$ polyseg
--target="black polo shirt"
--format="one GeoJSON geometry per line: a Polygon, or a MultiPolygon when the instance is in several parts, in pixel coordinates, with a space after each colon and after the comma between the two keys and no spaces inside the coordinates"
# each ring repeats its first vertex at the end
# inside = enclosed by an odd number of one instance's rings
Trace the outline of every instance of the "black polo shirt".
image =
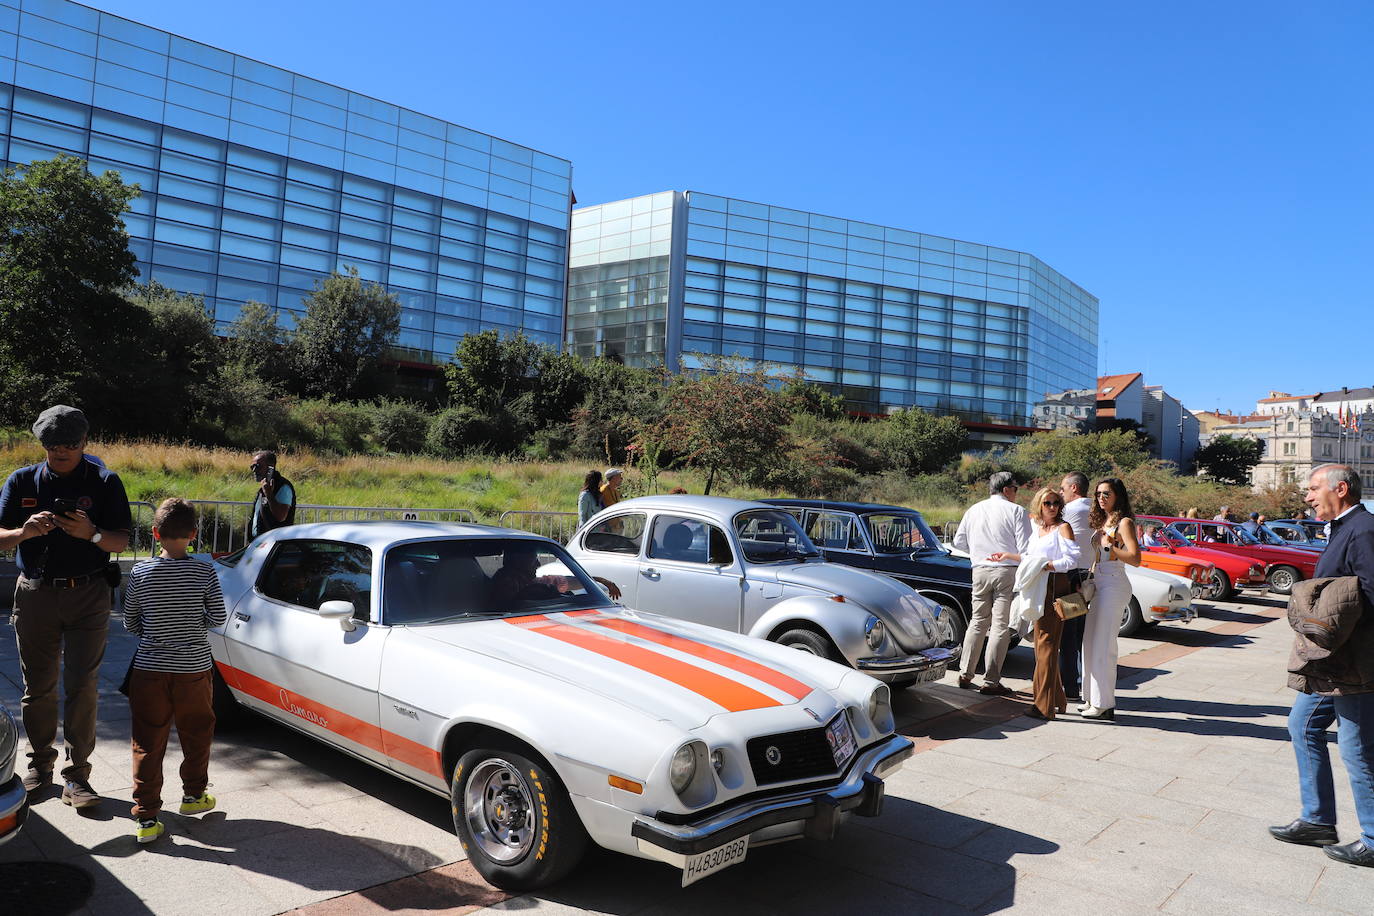
{"type": "MultiPolygon", "coordinates": [[[[54,474],[45,462],[19,469],[10,475],[0,493],[0,529],[19,529],[33,514],[52,510],[54,499],[60,497],[75,500],[99,529],[132,532],[132,521],[125,490],[117,474],[84,458],[66,478],[54,474]]],[[[20,573],[29,578],[75,577],[94,573],[103,569],[111,556],[99,546],[56,529],[49,534],[24,541],[17,548],[17,563],[20,573]]]]}

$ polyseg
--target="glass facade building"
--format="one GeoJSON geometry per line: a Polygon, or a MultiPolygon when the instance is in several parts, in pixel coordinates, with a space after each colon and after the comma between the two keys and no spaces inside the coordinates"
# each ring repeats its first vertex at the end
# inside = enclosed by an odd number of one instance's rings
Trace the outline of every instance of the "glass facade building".
{"type": "Polygon", "coordinates": [[[562,338],[572,166],[564,159],[64,0],[0,0],[0,160],[19,165],[65,152],[87,160],[92,171],[114,170],[143,190],[126,220],[142,279],[203,296],[223,329],[248,299],[276,305],[289,327],[316,280],[348,265],[400,297],[403,306],[400,345],[418,362],[446,362],[461,335],[481,329],[519,330],[556,347],[562,338]]]}
{"type": "Polygon", "coordinates": [[[909,406],[958,415],[972,425],[1023,426],[1031,423],[1033,406],[1049,392],[1092,387],[1096,378],[1099,300],[1029,253],[690,191],[662,193],[577,209],[572,216],[566,344],[580,356],[619,354],[628,364],[694,365],[702,354],[734,356],[775,369],[796,371],[842,395],[851,409],[875,414],[909,406]]]}

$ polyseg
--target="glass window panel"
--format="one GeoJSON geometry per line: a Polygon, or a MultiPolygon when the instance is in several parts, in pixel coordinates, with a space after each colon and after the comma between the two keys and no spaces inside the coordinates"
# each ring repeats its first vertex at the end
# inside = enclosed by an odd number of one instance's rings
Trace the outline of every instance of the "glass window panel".
{"type": "Polygon", "coordinates": [[[166,35],[163,33],[163,51],[151,50],[104,35],[98,40],[97,55],[99,59],[110,61],[131,68],[159,76],[165,76],[167,72],[167,58],[165,53],[166,35]]]}
{"type": "Polygon", "coordinates": [[[280,219],[282,203],[279,199],[228,188],[224,192],[224,208],[280,219]]]}
{"type": "Polygon", "coordinates": [[[275,262],[277,258],[277,247],[276,243],[260,237],[237,235],[222,231],[220,241],[220,251],[225,254],[237,255],[247,258],[252,258],[267,262],[275,262]]]}
{"type": "Polygon", "coordinates": [[[284,219],[289,221],[321,230],[334,231],[337,216],[332,212],[296,203],[285,203],[284,208],[284,219]]]}
{"type": "MultiPolygon", "coordinates": [[[[17,43],[17,60],[74,77],[88,80],[94,78],[96,62],[94,58],[96,41],[95,36],[53,23],[48,23],[53,27],[86,36],[85,40],[74,38],[68,42],[57,36],[36,40],[32,37],[21,36],[17,43]]],[[[26,23],[43,21],[30,17],[26,17],[26,23]]],[[[46,83],[31,83],[46,88],[46,83]]],[[[24,32],[31,33],[30,29],[26,27],[24,32]]]]}
{"type": "MultiPolygon", "coordinates": [[[[288,152],[288,138],[282,133],[278,133],[235,120],[231,120],[229,138],[233,142],[284,155],[288,152]]],[[[234,107],[245,103],[234,101],[234,107]]]]}
{"type": "Polygon", "coordinates": [[[242,80],[249,80],[255,83],[278,90],[288,95],[293,89],[293,75],[287,71],[248,58],[235,56],[233,71],[236,78],[236,84],[242,80]]]}
{"type": "Polygon", "coordinates": [[[342,215],[339,220],[340,231],[364,238],[380,241],[386,241],[390,229],[386,224],[345,215],[342,215]]]}
{"type": "Polygon", "coordinates": [[[159,181],[159,194],[173,196],[192,201],[219,206],[221,201],[221,187],[217,184],[182,178],[166,172],[159,181]]]}
{"type": "Polygon", "coordinates": [[[292,137],[306,140],[324,147],[331,147],[341,152],[345,141],[345,135],[343,131],[337,128],[327,126],[308,119],[292,116],[289,123],[289,131],[292,137]]]}
{"type": "Polygon", "coordinates": [[[11,132],[16,137],[28,139],[41,144],[50,145],[66,150],[81,153],[85,153],[86,131],[81,129],[15,114],[11,120],[11,132]]]}
{"type": "Polygon", "coordinates": [[[347,119],[347,131],[351,134],[389,145],[394,145],[397,139],[398,131],[394,123],[389,123],[373,119],[354,112],[350,112],[347,119]]]}
{"type": "Polygon", "coordinates": [[[13,101],[13,110],[17,113],[31,114],[43,119],[81,128],[89,127],[90,122],[90,106],[69,100],[54,97],[17,88],[13,101]]]}
{"type": "Polygon", "coordinates": [[[343,177],[343,190],[347,193],[357,197],[385,203],[390,200],[390,190],[386,185],[354,176],[346,174],[343,177]]]}
{"type": "Polygon", "coordinates": [[[290,180],[294,178],[306,177],[293,170],[285,185],[285,198],[290,201],[307,204],[313,206],[332,210],[338,207],[340,196],[336,191],[301,183],[301,180],[290,180]]]}
{"type": "Polygon", "coordinates": [[[89,147],[92,158],[103,158],[152,167],[156,166],[157,150],[145,145],[99,134],[91,134],[89,147]]]}
{"type": "MultiPolygon", "coordinates": [[[[194,247],[214,248],[216,233],[211,229],[181,224],[160,219],[156,223],[154,237],[159,241],[194,247]]],[[[161,279],[162,270],[155,270],[153,279],[161,279]]],[[[193,291],[208,292],[208,288],[193,291]]],[[[175,287],[179,289],[187,289],[184,287],[175,287]]]]}
{"type": "Polygon", "coordinates": [[[294,247],[283,243],[281,247],[281,264],[323,271],[328,271],[336,265],[333,256],[326,252],[294,247]]]}

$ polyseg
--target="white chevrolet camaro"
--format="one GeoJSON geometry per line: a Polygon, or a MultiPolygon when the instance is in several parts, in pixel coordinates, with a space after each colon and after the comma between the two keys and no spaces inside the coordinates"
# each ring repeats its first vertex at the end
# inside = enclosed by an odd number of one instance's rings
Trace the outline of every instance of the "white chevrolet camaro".
{"type": "Polygon", "coordinates": [[[684,885],[742,860],[750,847],[803,837],[829,838],[847,814],[877,816],[883,801],[883,778],[913,752],[910,740],[895,734],[888,687],[856,670],[763,641],[619,607],[563,549],[550,540],[506,529],[416,522],[343,522],[279,528],[217,563],[229,614],[226,626],[212,631],[218,707],[226,713],[239,703],[451,800],[455,828],[477,870],[495,886],[523,891],[557,881],[576,865],[589,841],[616,851],[680,867],[684,885]]]}

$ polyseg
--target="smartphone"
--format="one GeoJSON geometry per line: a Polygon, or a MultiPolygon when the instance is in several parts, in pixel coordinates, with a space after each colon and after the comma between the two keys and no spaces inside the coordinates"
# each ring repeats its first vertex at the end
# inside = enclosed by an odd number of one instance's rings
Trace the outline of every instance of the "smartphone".
{"type": "Polygon", "coordinates": [[[64,515],[71,515],[78,511],[80,507],[77,500],[66,498],[58,497],[54,498],[52,511],[57,514],[64,515]]]}

